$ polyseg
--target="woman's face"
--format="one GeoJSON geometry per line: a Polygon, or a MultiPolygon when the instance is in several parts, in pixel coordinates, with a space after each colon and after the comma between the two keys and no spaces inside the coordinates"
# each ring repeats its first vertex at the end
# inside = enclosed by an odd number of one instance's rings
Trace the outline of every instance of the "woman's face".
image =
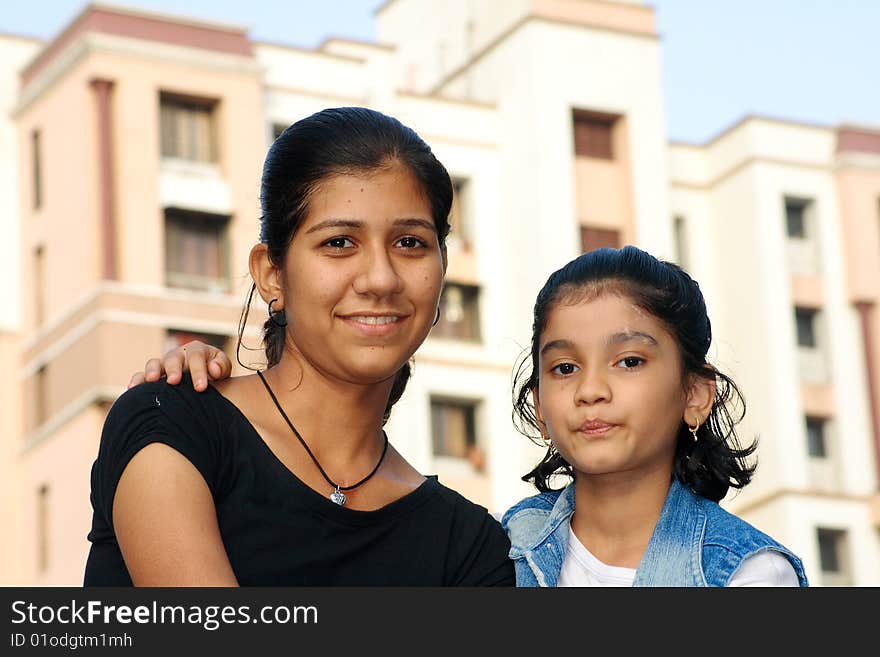
{"type": "Polygon", "coordinates": [[[288,324],[287,331],[298,351],[312,366],[329,377],[353,383],[372,384],[392,377],[424,341],[434,321],[445,270],[445,253],[440,246],[429,202],[417,179],[397,161],[389,167],[360,174],[335,175],[322,181],[310,198],[307,213],[288,249],[283,271],[284,301],[288,324]]]}

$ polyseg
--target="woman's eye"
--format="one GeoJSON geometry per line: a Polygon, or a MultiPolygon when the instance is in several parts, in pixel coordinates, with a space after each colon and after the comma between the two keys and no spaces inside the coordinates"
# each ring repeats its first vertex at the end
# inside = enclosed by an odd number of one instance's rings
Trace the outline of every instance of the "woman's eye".
{"type": "Polygon", "coordinates": [[[427,245],[422,239],[412,236],[401,237],[397,242],[397,244],[406,249],[412,249],[417,248],[426,247],[427,245]]]}
{"type": "Polygon", "coordinates": [[[562,363],[555,366],[550,371],[564,376],[568,376],[575,373],[578,369],[577,366],[571,363],[562,363]]]}
{"type": "Polygon", "coordinates": [[[334,237],[324,242],[324,246],[330,246],[328,247],[339,249],[348,248],[353,245],[352,239],[345,237],[334,237]]]}
{"type": "Polygon", "coordinates": [[[640,365],[645,362],[643,358],[634,356],[630,356],[622,359],[617,363],[624,369],[632,369],[640,365]]]}

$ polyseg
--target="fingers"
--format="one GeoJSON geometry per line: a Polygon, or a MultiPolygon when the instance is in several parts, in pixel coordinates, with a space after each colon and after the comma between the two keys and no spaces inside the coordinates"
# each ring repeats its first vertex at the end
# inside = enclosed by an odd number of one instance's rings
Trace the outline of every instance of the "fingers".
{"type": "MultiPolygon", "coordinates": [[[[187,356],[185,348],[176,348],[165,354],[158,366],[158,376],[154,379],[147,378],[148,381],[153,380],[158,380],[163,370],[166,376],[166,382],[173,385],[180,383],[183,372],[186,368],[187,356]]],[[[159,359],[151,359],[148,364],[155,360],[159,359]]]]}
{"type": "Polygon", "coordinates": [[[151,358],[146,363],[144,369],[144,380],[150,382],[154,382],[159,380],[164,372],[162,362],[157,358],[151,358]]]}
{"type": "Polygon", "coordinates": [[[206,358],[209,354],[208,350],[201,349],[186,351],[187,357],[186,361],[191,375],[194,389],[198,391],[204,391],[207,387],[208,378],[206,358]]]}
{"type": "Polygon", "coordinates": [[[194,389],[201,392],[207,388],[209,380],[217,381],[230,377],[232,370],[232,365],[227,355],[221,350],[199,341],[191,341],[185,345],[171,350],[161,358],[153,358],[147,361],[143,372],[133,374],[128,384],[129,388],[144,382],[156,382],[165,374],[167,383],[174,385],[181,383],[184,371],[190,371],[194,389]]]}
{"type": "Polygon", "coordinates": [[[230,376],[232,368],[231,362],[227,355],[222,351],[217,349],[208,363],[208,373],[211,379],[216,381],[224,379],[230,376]]]}

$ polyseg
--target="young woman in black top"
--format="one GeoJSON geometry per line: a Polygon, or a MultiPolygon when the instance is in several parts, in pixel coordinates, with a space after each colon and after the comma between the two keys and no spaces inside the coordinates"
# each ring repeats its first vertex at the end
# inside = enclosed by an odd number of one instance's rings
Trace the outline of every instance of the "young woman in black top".
{"type": "MultiPolygon", "coordinates": [[[[508,538],[487,511],[417,471],[391,446],[383,427],[410,374],[408,360],[425,339],[436,316],[446,264],[445,240],[453,189],[447,172],[420,137],[395,119],[365,108],[339,108],[321,111],[290,126],[271,146],[262,171],[260,243],[251,250],[249,266],[254,282],[241,320],[243,328],[254,291],[268,304],[269,317],[263,331],[268,368],[256,374],[222,380],[202,395],[192,385],[168,386],[159,380],[130,388],[110,409],[92,474],[93,522],[85,585],[514,585],[508,538]]],[[[206,383],[201,352],[189,365],[202,391],[206,383]]]]}

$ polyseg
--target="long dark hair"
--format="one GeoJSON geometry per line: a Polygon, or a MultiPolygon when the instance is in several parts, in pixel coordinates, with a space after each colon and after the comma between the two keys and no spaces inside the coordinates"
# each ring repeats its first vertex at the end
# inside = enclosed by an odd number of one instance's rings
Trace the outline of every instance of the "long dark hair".
{"type": "MultiPolygon", "coordinates": [[[[442,247],[449,232],[448,217],[452,203],[453,189],[448,172],[417,133],[393,117],[364,107],[342,107],[326,109],[293,123],[278,136],[269,149],[264,163],[261,184],[261,215],[260,241],[267,245],[270,261],[281,269],[291,240],[307,215],[310,197],[321,182],[334,175],[370,172],[399,163],[406,167],[418,181],[430,204],[439,242],[442,247]]],[[[263,343],[269,368],[280,361],[285,342],[285,314],[280,310],[268,318],[263,327],[263,343]]],[[[401,397],[411,373],[410,363],[405,363],[397,373],[385,411],[385,421],[389,416],[391,408],[401,397]]],[[[240,318],[236,357],[243,367],[239,354],[248,313],[256,288],[252,285],[240,318]]]]}
{"type": "MultiPolygon", "coordinates": [[[[539,386],[539,343],[551,310],[559,302],[573,303],[605,291],[611,291],[624,295],[664,324],[676,342],[681,360],[683,378],[692,375],[715,381],[716,394],[709,416],[699,428],[695,443],[683,420],[679,429],[674,460],[673,475],[699,495],[715,501],[723,499],[730,487],[740,489],[749,483],[757,465],[748,463],[748,458],[757,448],[757,440],[742,448],[734,427],[745,415],[745,401],[732,378],[708,364],[706,357],[712,339],[711,326],[703,296],[698,284],[679,266],[659,259],[632,245],[619,249],[602,248],[579,256],[552,274],[539,293],[535,303],[531,350],[522,357],[514,378],[514,422],[518,430],[538,444],[542,444],[539,425],[532,402],[532,394],[539,386]]],[[[556,475],[574,476],[574,469],[552,446],[535,468],[521,478],[531,482],[542,492],[553,490],[549,480],[556,475]]]]}

